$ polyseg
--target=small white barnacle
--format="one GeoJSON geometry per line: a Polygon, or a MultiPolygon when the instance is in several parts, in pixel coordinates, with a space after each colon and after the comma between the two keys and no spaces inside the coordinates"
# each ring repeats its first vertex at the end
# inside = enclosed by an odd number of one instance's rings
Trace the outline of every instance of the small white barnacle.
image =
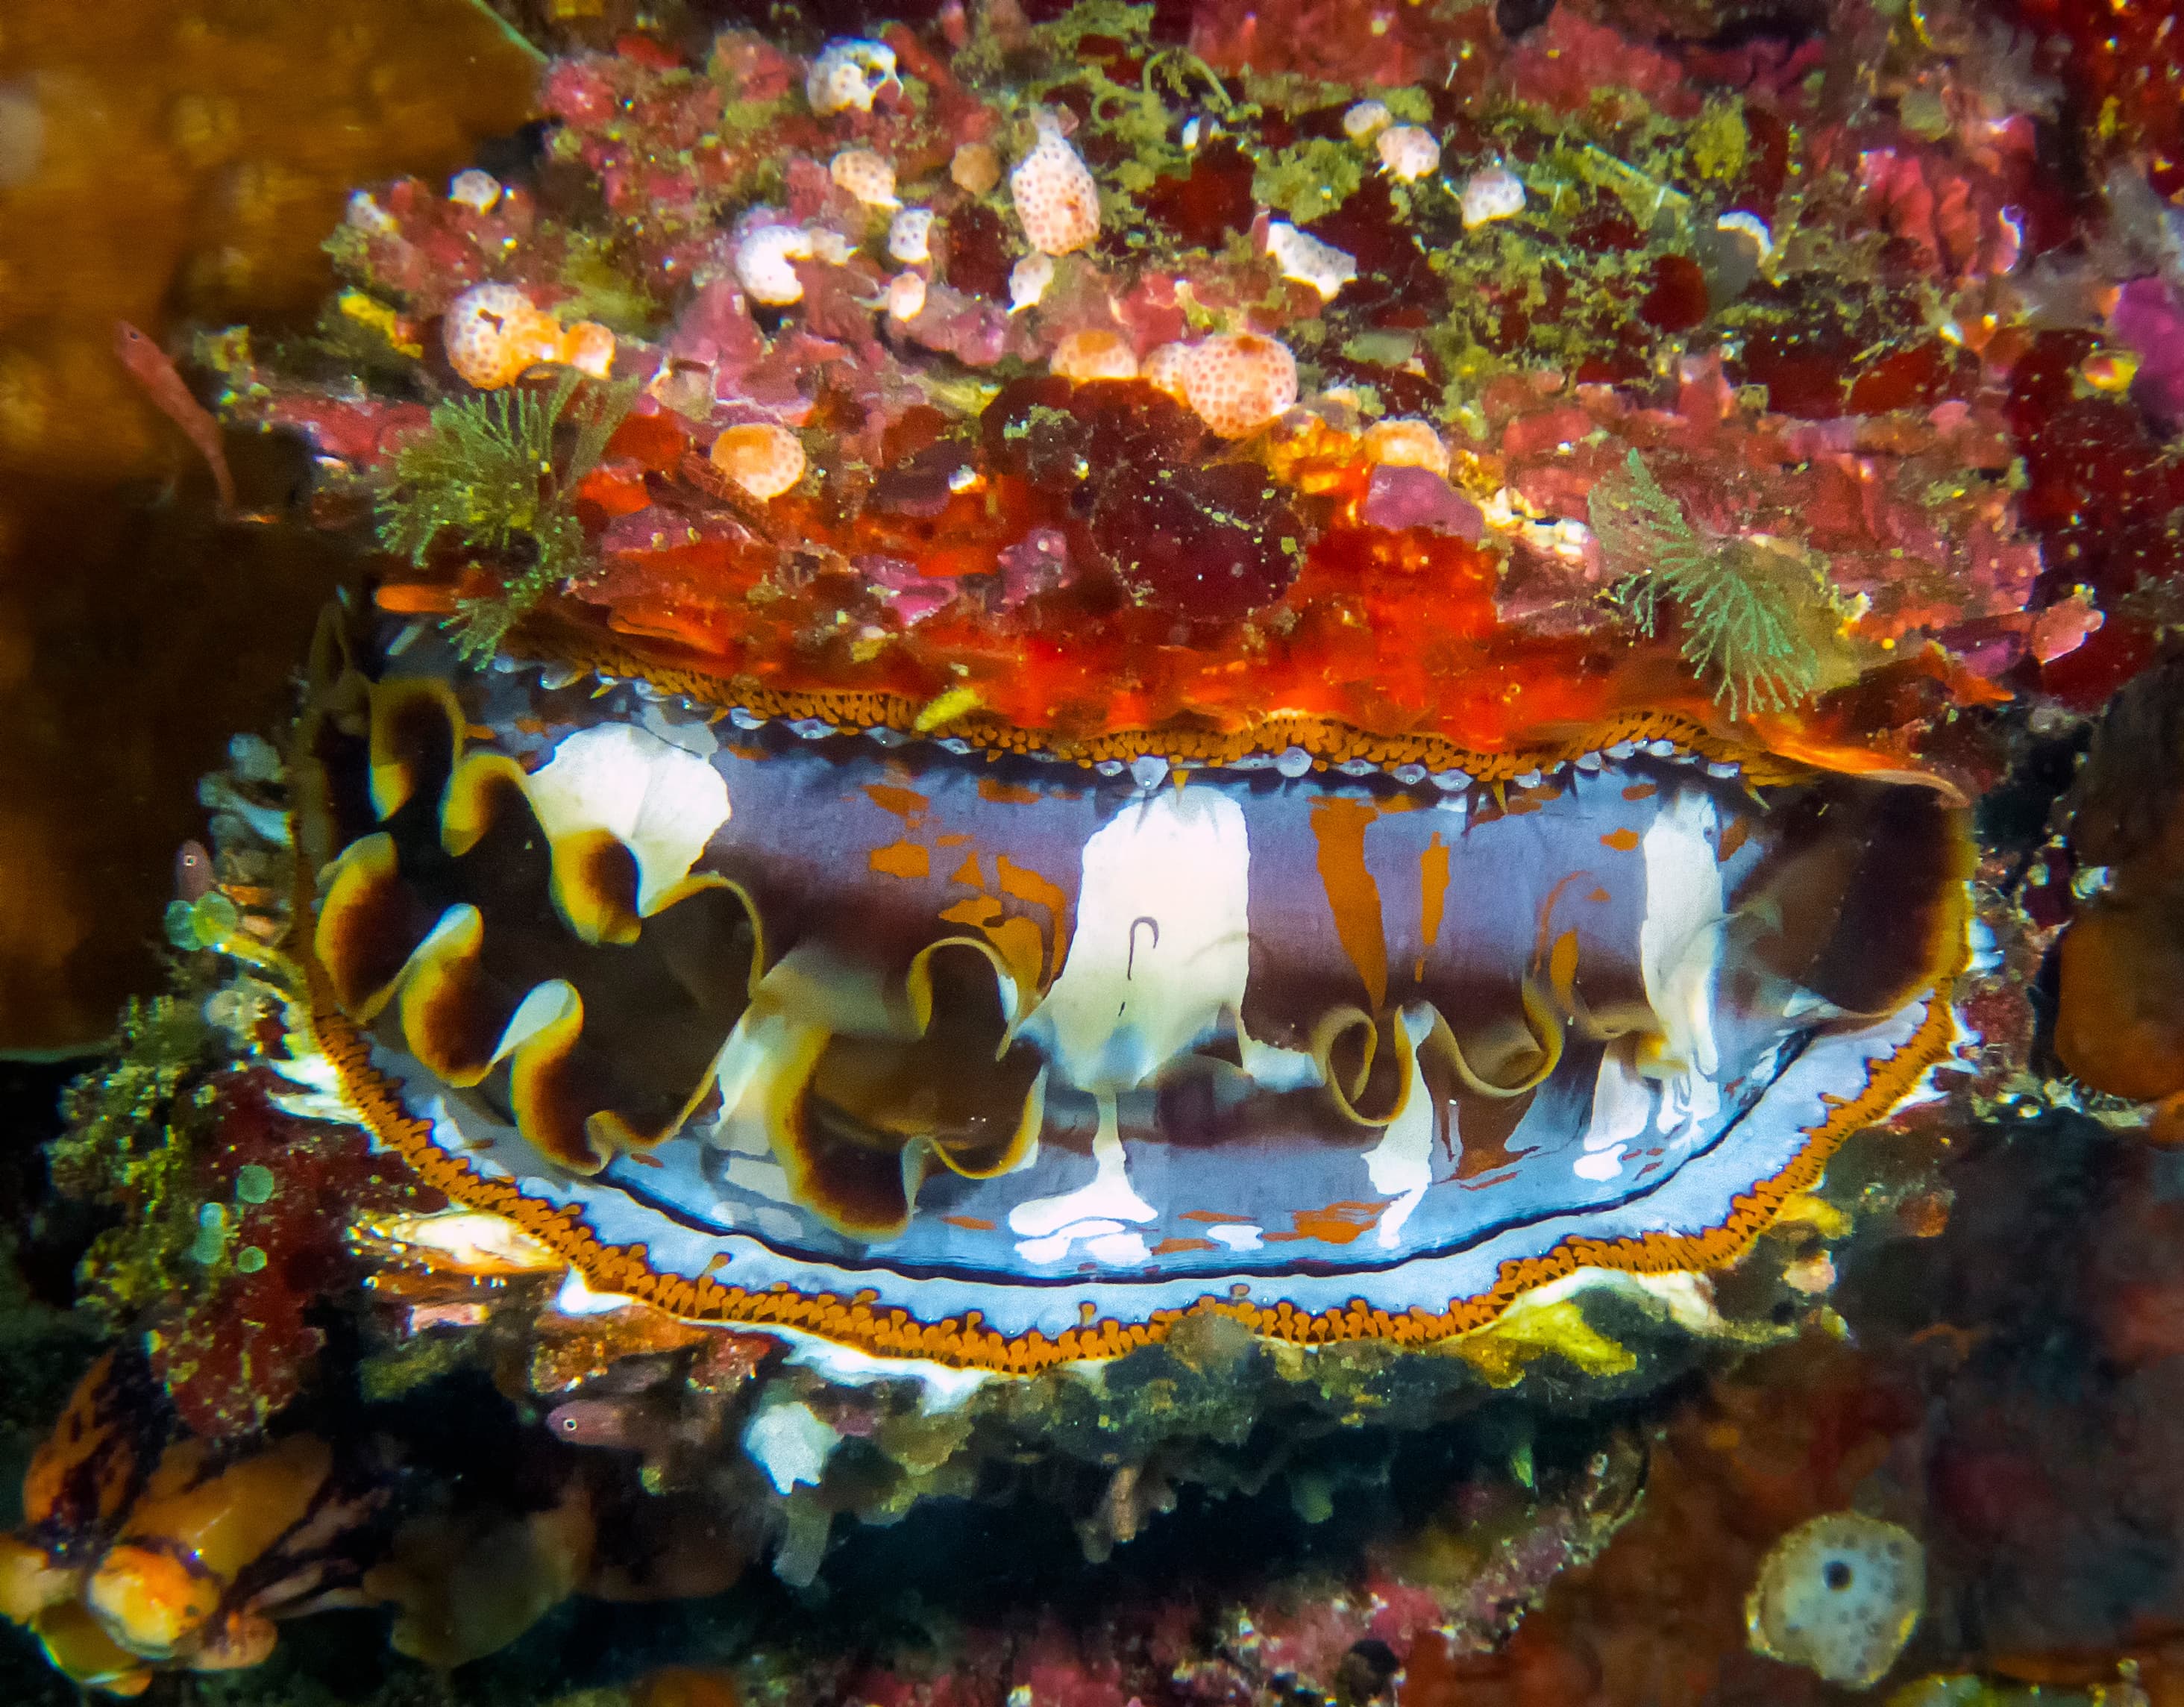
{"type": "Polygon", "coordinates": [[[1266,243],[1267,252],[1280,269],[1283,276],[1312,286],[1324,301],[1331,300],[1346,284],[1357,278],[1358,268],[1355,257],[1305,232],[1287,221],[1274,220],[1268,226],[1266,243]]]}
{"type": "Polygon", "coordinates": [[[805,85],[807,98],[814,112],[827,116],[853,107],[861,111],[870,111],[878,92],[892,82],[899,86],[896,55],[884,42],[859,38],[838,38],[827,43],[808,68],[805,85]]]}
{"type": "Polygon", "coordinates": [[[929,243],[933,216],[932,209],[922,207],[905,207],[896,213],[891,221],[887,239],[887,252],[893,259],[905,265],[924,264],[931,259],[929,243]]]}

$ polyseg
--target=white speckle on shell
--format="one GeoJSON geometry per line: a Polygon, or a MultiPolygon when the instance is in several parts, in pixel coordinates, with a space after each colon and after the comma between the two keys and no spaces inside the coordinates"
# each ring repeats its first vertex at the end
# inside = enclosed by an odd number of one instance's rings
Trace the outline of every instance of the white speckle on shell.
{"type": "Polygon", "coordinates": [[[805,85],[807,98],[814,112],[827,116],[850,108],[868,113],[879,90],[892,82],[898,82],[896,55],[885,43],[866,39],[839,38],[828,42],[808,69],[805,85]]]}
{"type": "Polygon", "coordinates": [[[748,227],[735,242],[733,265],[739,283],[755,301],[771,305],[783,305],[801,300],[805,289],[792,265],[793,259],[813,258],[815,249],[811,234],[800,226],[766,222],[748,227]]]}
{"type": "Polygon", "coordinates": [[[1511,217],[1522,211],[1527,200],[1524,182],[1505,166],[1497,165],[1476,170],[1465,181],[1460,199],[1464,226],[1468,230],[1491,221],[1511,217]]]}
{"type": "Polygon", "coordinates": [[[1010,277],[1011,313],[1016,313],[1035,305],[1040,301],[1055,276],[1055,265],[1050,256],[1043,253],[1034,253],[1019,260],[1012,269],[1010,277]]]}
{"type": "Polygon", "coordinates": [[[929,242],[933,217],[932,209],[922,207],[905,207],[896,213],[890,223],[886,247],[891,259],[905,265],[924,264],[931,260],[929,242]]]}
{"type": "Polygon", "coordinates": [[[1384,103],[1376,100],[1367,100],[1354,103],[1343,114],[1342,126],[1346,135],[1353,141],[1364,142],[1392,124],[1392,114],[1384,103]]]}
{"type": "Polygon", "coordinates": [[[1354,257],[1304,232],[1287,221],[1277,220],[1269,224],[1266,250],[1280,269],[1284,277],[1310,285],[1325,302],[1332,299],[1346,284],[1357,277],[1357,265],[1354,257]]]}
{"type": "Polygon", "coordinates": [[[1426,131],[1415,126],[1397,126],[1379,131],[1374,146],[1384,170],[1402,181],[1413,181],[1432,173],[1438,166],[1440,156],[1440,143],[1426,131]]]}
{"type": "Polygon", "coordinates": [[[450,181],[447,197],[450,202],[466,206],[481,214],[490,211],[504,194],[503,186],[493,176],[480,169],[471,168],[456,174],[450,181]]]}

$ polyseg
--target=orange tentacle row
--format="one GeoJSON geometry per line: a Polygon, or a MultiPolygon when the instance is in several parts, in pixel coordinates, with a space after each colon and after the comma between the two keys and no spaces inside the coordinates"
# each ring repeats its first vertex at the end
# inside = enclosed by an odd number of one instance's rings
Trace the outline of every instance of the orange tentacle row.
{"type": "Polygon", "coordinates": [[[312,1028],[359,1118],[448,1195],[577,1266],[594,1290],[636,1297],[683,1318],[805,1331],[871,1353],[1017,1373],[1124,1353],[1208,1310],[1305,1346],[1368,1336],[1419,1346],[1482,1326],[1528,1291],[1585,1268],[1670,1273],[1733,1260],[1851,1130],[1882,1115],[1954,1040],[1947,994],[1964,956],[1970,861],[1964,814],[1948,791],[1879,764],[1829,769],[1810,731],[1761,750],[1682,707],[1634,708],[1482,751],[1442,731],[1358,725],[1266,700],[1251,717],[1083,734],[880,692],[776,689],[704,675],[607,639],[538,628],[557,641],[555,665],[465,672],[429,636],[378,661],[359,638],[329,633],[296,750],[300,907],[310,916],[312,1028]]]}

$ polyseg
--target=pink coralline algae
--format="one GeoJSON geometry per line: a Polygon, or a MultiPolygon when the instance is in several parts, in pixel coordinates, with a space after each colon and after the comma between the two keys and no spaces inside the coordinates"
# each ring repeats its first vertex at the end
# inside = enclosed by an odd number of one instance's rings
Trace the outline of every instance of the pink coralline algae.
{"type": "Polygon", "coordinates": [[[2131,280],[2121,287],[2109,321],[2111,332],[2138,356],[2138,368],[2130,387],[2133,396],[2148,412],[2172,427],[2184,422],[2184,309],[2174,287],[2164,278],[2150,276],[2131,280]]]}

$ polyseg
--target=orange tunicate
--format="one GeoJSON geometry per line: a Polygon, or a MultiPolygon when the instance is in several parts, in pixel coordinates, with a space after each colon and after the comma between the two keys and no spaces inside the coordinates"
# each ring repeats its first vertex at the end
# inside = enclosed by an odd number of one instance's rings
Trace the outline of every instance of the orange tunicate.
{"type": "Polygon", "coordinates": [[[597,322],[582,321],[566,329],[560,337],[557,360],[596,379],[609,377],[616,346],[614,333],[607,327],[597,322]]]}
{"type": "Polygon", "coordinates": [[[471,386],[485,390],[503,388],[515,382],[532,366],[560,360],[564,334],[558,322],[516,286],[489,283],[475,286],[454,299],[443,317],[443,334],[448,362],[457,375],[471,386]]]}
{"type": "Polygon", "coordinates": [[[1446,446],[1429,422],[1413,417],[1400,417],[1380,421],[1367,430],[1362,442],[1366,459],[1373,465],[1421,467],[1445,477],[1451,464],[1446,446]]]}
{"type": "Polygon", "coordinates": [[[1092,329],[1069,333],[1057,343],[1050,358],[1050,371],[1076,383],[1095,380],[1128,380],[1139,377],[1139,363],[1128,341],[1112,329],[1092,329]]]}
{"type": "Polygon", "coordinates": [[[727,427],[714,440],[709,460],[722,474],[756,499],[770,500],[789,490],[802,477],[807,462],[803,445],[794,432],[774,424],[759,423],[727,427]]]}
{"type": "Polygon", "coordinates": [[[1293,354],[1279,341],[1252,332],[1209,337],[1190,349],[1183,365],[1185,399],[1206,427],[1223,438],[1243,438],[1273,421],[1295,403],[1297,394],[1297,372],[1293,354]]]}
{"type": "Polygon", "coordinates": [[[1100,232],[1100,216],[1096,184],[1081,157],[1063,136],[1055,121],[1043,115],[1038,122],[1039,140],[1009,175],[1012,202],[1027,240],[1039,254],[1055,257],[1087,247],[1100,232]]]}
{"type": "Polygon", "coordinates": [[[1000,161],[995,149],[988,143],[973,142],[961,144],[954,150],[950,165],[950,176],[956,185],[972,197],[983,196],[998,183],[1000,175],[1000,161]]]}

